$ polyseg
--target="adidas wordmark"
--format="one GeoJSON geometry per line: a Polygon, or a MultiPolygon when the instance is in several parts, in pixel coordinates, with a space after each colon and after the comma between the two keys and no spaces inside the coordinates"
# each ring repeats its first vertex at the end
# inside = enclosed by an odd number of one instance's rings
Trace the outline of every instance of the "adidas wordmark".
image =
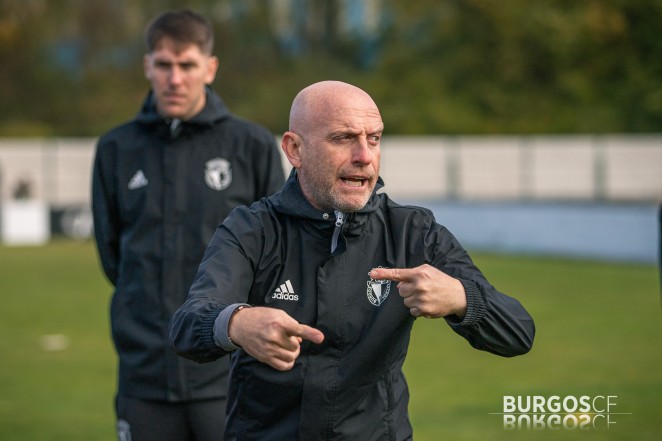
{"type": "Polygon", "coordinates": [[[295,294],[293,287],[289,279],[286,282],[282,284],[276,289],[272,295],[272,299],[284,300],[293,301],[298,301],[298,295],[295,294]]]}

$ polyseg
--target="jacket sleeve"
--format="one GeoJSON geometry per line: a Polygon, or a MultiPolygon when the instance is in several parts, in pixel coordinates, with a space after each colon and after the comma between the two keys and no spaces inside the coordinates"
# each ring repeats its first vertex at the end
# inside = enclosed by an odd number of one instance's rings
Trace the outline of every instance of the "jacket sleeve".
{"type": "Polygon", "coordinates": [[[103,138],[97,144],[93,168],[92,187],[92,206],[94,226],[94,233],[100,260],[104,271],[111,284],[116,285],[118,275],[120,222],[116,190],[114,180],[114,155],[112,144],[103,142],[103,138]]]}
{"type": "Polygon", "coordinates": [[[261,249],[261,228],[246,206],[235,209],[217,229],[206,250],[190,290],[186,301],[175,313],[170,323],[169,334],[171,347],[179,355],[198,362],[210,362],[228,353],[214,342],[214,325],[217,317],[225,308],[238,303],[247,303],[253,280],[253,271],[257,258],[252,257],[261,249]]]}
{"type": "Polygon", "coordinates": [[[431,264],[447,274],[459,279],[464,286],[467,297],[467,311],[464,319],[454,316],[447,317],[446,321],[455,332],[462,336],[475,348],[506,357],[510,357],[527,353],[532,348],[535,332],[533,319],[517,299],[502,293],[489,283],[480,270],[476,267],[468,254],[453,235],[445,227],[434,223],[426,239],[426,250],[434,250],[430,256],[431,264]]]}

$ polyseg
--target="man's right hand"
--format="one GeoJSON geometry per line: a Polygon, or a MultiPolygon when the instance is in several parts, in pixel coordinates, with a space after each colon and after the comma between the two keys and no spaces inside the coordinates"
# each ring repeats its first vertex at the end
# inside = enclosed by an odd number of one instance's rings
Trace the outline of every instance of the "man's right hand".
{"type": "Polygon", "coordinates": [[[301,342],[307,340],[320,345],[324,339],[324,334],[317,329],[299,323],[282,310],[264,307],[242,308],[234,314],[230,321],[228,328],[228,333],[231,340],[256,359],[271,366],[275,369],[282,371],[291,370],[299,355],[301,342]]]}

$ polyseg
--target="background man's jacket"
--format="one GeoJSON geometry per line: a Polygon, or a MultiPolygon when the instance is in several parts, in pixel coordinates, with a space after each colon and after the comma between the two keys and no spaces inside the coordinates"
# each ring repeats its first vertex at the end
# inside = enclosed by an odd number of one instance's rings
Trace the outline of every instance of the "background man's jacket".
{"type": "Polygon", "coordinates": [[[284,181],[281,157],[272,134],[262,127],[233,116],[218,97],[208,87],[206,107],[190,121],[166,121],[156,113],[151,93],[137,117],[100,138],[94,165],[93,188],[94,227],[100,258],[106,275],[115,287],[111,308],[112,335],[119,357],[119,392],[139,398],[174,401],[226,397],[228,360],[202,365],[180,358],[168,348],[168,325],[170,317],[185,300],[205,248],[219,223],[239,204],[247,205],[280,189],[284,181]]]}

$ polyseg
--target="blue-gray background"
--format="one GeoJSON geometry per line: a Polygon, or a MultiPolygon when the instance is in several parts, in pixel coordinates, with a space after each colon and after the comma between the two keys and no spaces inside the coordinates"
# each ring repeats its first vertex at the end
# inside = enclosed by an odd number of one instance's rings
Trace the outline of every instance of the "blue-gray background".
{"type": "Polygon", "coordinates": [[[432,210],[438,222],[447,227],[467,249],[471,249],[509,253],[560,256],[606,260],[654,263],[659,257],[660,231],[657,206],[652,204],[548,203],[526,202],[459,202],[420,200],[409,200],[404,202],[426,207],[432,210]]]}

